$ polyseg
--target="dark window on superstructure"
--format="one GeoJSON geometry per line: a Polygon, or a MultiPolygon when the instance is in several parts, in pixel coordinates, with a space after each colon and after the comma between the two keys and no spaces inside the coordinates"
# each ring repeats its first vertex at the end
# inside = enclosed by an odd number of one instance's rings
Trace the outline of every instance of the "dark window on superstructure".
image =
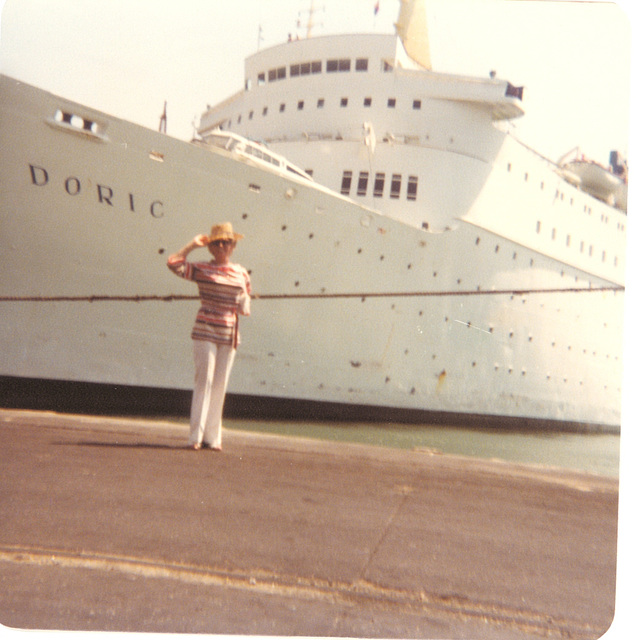
{"type": "Polygon", "coordinates": [[[393,174],[392,176],[391,185],[390,196],[392,199],[396,199],[400,197],[401,184],[402,176],[399,174],[393,174]]]}
{"type": "Polygon", "coordinates": [[[382,68],[384,72],[389,72],[393,71],[394,67],[394,62],[391,60],[383,60],[382,63],[382,68]]]}
{"type": "Polygon", "coordinates": [[[270,69],[268,73],[268,81],[271,82],[284,79],[286,78],[286,67],[282,67],[274,69],[270,69]]]}
{"type": "Polygon", "coordinates": [[[418,176],[409,176],[408,180],[407,189],[407,200],[413,201],[417,199],[418,180],[418,176]]]}
{"type": "Polygon", "coordinates": [[[285,103],[281,103],[279,107],[279,112],[284,112],[286,107],[285,103]]]}
{"type": "Polygon", "coordinates": [[[264,73],[259,73],[258,76],[257,84],[260,86],[265,84],[265,73],[263,72],[264,73]]]}
{"type": "Polygon", "coordinates": [[[317,102],[317,108],[321,109],[322,108],[323,108],[325,103],[325,99],[323,98],[319,98],[317,102]]]}
{"type": "Polygon", "coordinates": [[[382,197],[384,188],[385,177],[385,173],[376,173],[374,187],[374,197],[382,197]]]}
{"type": "Polygon", "coordinates": [[[412,105],[413,110],[420,110],[421,108],[421,100],[413,100],[413,107],[412,105]]]}
{"type": "Polygon", "coordinates": [[[317,73],[321,73],[322,69],[322,61],[310,61],[306,62],[290,65],[290,77],[296,77],[300,76],[313,74],[317,73]]]}
{"type": "Polygon", "coordinates": [[[344,97],[342,97],[340,102],[340,106],[343,107],[347,107],[348,105],[348,98],[344,97]]]}
{"type": "Polygon", "coordinates": [[[268,107],[263,107],[262,114],[263,116],[267,116],[268,112],[268,107]]]}
{"type": "Polygon", "coordinates": [[[369,176],[369,172],[360,172],[357,188],[357,196],[365,196],[367,192],[369,176]]]}
{"type": "Polygon", "coordinates": [[[396,99],[394,98],[389,98],[387,101],[387,106],[390,108],[395,108],[396,104],[396,99]]]}
{"type": "Polygon", "coordinates": [[[343,174],[341,186],[341,195],[349,195],[351,187],[352,179],[352,171],[348,171],[344,170],[343,174]]]}
{"type": "Polygon", "coordinates": [[[299,100],[297,104],[297,110],[303,110],[304,108],[304,102],[303,100],[299,100]]]}
{"type": "Polygon", "coordinates": [[[311,63],[311,73],[314,74],[321,73],[322,71],[322,61],[314,61],[312,62],[311,63]]]}
{"type": "Polygon", "coordinates": [[[327,65],[326,69],[328,73],[337,72],[346,72],[350,71],[351,65],[351,59],[332,59],[327,61],[327,65]]]}
{"type": "Polygon", "coordinates": [[[366,58],[358,58],[357,60],[356,58],[355,70],[358,71],[367,71],[368,69],[368,59],[366,58]]]}
{"type": "Polygon", "coordinates": [[[252,109],[249,113],[249,120],[252,120],[253,118],[254,112],[252,109]]]}
{"type": "Polygon", "coordinates": [[[371,97],[368,97],[364,98],[363,106],[366,107],[370,107],[372,103],[372,99],[371,97]]]}

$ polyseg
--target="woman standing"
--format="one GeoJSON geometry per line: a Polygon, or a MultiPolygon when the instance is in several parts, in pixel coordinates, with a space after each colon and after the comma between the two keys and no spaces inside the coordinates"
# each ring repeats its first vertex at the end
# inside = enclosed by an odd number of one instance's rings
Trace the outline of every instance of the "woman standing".
{"type": "Polygon", "coordinates": [[[249,275],[243,267],[229,261],[237,241],[245,236],[234,232],[231,223],[213,225],[209,236],[199,234],[188,244],[168,259],[168,267],[178,276],[196,282],[198,286],[201,303],[191,335],[194,348],[195,380],[191,408],[189,446],[196,450],[206,447],[220,452],[222,441],[222,413],[228,381],[239,341],[238,328],[238,314],[249,315],[251,287],[249,275]],[[185,259],[191,251],[206,245],[214,258],[207,262],[189,262],[185,259]]]}

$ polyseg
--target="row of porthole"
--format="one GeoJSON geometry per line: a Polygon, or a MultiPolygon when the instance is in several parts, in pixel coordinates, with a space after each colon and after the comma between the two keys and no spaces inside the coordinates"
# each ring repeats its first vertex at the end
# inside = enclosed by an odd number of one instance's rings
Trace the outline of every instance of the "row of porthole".
{"type": "MultiPolygon", "coordinates": [[[[583,204],[583,212],[589,215],[593,215],[593,208],[587,204],[583,204]]],[[[555,198],[564,201],[564,193],[558,189],[555,190],[555,198]]],[[[600,219],[602,223],[609,224],[610,220],[608,215],[601,214],[600,219]]],[[[619,219],[617,222],[617,229],[623,233],[625,230],[625,226],[619,219]]],[[[524,172],[524,179],[527,183],[529,180],[529,176],[528,172],[524,172]]],[[[570,206],[574,206],[575,200],[572,195],[570,198],[570,206]]],[[[512,172],[512,163],[508,163],[507,168],[508,172],[512,172]]],[[[541,180],[540,187],[542,191],[545,187],[545,183],[541,180]]]]}

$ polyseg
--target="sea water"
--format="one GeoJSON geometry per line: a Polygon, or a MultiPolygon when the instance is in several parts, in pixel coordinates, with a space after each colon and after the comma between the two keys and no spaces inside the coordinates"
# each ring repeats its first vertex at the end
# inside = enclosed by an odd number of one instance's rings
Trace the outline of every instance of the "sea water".
{"type": "Polygon", "coordinates": [[[383,423],[285,421],[234,419],[226,418],[223,423],[226,429],[274,434],[287,436],[323,439],[332,441],[349,442],[413,450],[433,451],[438,453],[482,458],[582,471],[605,476],[619,477],[620,437],[617,433],[572,433],[568,432],[491,430],[448,426],[383,423]]]}

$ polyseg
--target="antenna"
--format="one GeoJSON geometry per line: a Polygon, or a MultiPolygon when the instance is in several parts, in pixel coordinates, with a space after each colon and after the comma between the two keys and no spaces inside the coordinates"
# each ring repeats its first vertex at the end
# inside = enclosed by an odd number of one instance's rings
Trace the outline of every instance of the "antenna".
{"type": "Polygon", "coordinates": [[[263,40],[263,31],[262,26],[259,22],[258,30],[257,45],[257,51],[260,50],[260,45],[263,40]]]}
{"type": "Polygon", "coordinates": [[[159,128],[159,132],[163,133],[167,133],[167,101],[164,101],[164,107],[163,112],[160,118],[159,128]]]}

